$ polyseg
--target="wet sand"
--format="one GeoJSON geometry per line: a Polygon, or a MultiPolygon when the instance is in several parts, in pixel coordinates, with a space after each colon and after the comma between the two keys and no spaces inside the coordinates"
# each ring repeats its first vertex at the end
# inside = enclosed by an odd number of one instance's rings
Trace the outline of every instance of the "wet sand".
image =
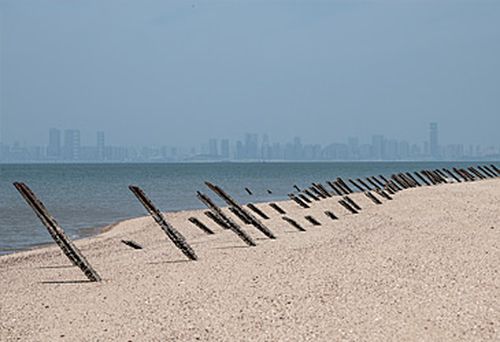
{"type": "Polygon", "coordinates": [[[477,182],[408,189],[395,195],[393,200],[377,206],[361,193],[351,196],[364,210],[353,216],[337,203],[338,197],[314,203],[312,209],[303,209],[291,201],[279,203],[287,213],[306,228],[306,232],[298,232],[265,203],[256,205],[272,217],[262,221],[278,236],[271,241],[250,225],[243,226],[256,240],[258,247],[248,247],[230,231],[220,229],[200,211],[166,213],[167,220],[184,234],[200,258],[196,262],[188,261],[173,245],[149,216],[122,222],[98,236],[77,241],[78,246],[103,279],[102,283],[89,283],[79,269],[72,266],[55,245],[0,257],[0,341],[108,341],[178,341],[334,341],[500,341],[500,179],[477,182]],[[216,235],[207,235],[186,220],[194,215],[215,231],[216,235]],[[144,250],[134,250],[121,243],[120,239],[130,239],[142,244],[144,250]],[[323,224],[315,227],[303,218],[308,214],[323,224]],[[324,212],[331,209],[340,219],[333,222],[324,212]]]}

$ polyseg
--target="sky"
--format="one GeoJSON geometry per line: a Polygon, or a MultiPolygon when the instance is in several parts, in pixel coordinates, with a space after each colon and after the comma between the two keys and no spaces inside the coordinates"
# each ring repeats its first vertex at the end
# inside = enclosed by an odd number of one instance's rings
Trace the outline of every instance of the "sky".
{"type": "Polygon", "coordinates": [[[427,140],[429,122],[438,122],[441,142],[500,145],[500,1],[147,1],[128,1],[0,0],[0,131],[4,143],[45,144],[49,128],[79,128],[89,144],[93,142],[97,130],[105,131],[108,143],[116,145],[168,145],[187,146],[201,143],[212,137],[234,139],[241,138],[245,132],[268,133],[272,141],[284,141],[300,135],[304,142],[326,144],[345,140],[348,136],[358,136],[368,141],[373,133],[416,142],[427,140]]]}

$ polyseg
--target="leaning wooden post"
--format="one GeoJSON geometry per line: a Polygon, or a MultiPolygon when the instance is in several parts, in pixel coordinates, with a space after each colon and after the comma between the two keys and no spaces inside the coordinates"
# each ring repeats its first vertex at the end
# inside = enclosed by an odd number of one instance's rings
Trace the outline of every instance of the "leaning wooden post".
{"type": "Polygon", "coordinates": [[[346,209],[353,214],[357,214],[358,213],[357,210],[350,206],[349,203],[348,203],[344,200],[339,200],[338,203],[340,204],[346,209]]]}
{"type": "Polygon", "coordinates": [[[486,179],[486,177],[480,173],[473,167],[469,167],[468,170],[478,177],[478,178],[482,180],[482,179],[486,179]]]}
{"type": "Polygon", "coordinates": [[[300,206],[303,208],[307,209],[311,207],[310,206],[300,198],[296,196],[293,194],[288,194],[289,198],[295,202],[300,206]]]}
{"type": "Polygon", "coordinates": [[[483,167],[479,165],[476,167],[490,178],[494,178],[496,176],[492,174],[487,170],[483,167]]]}
{"type": "Polygon", "coordinates": [[[74,265],[78,266],[91,282],[97,282],[101,281],[101,278],[88,262],[80,251],[67,236],[64,231],[50,214],[43,204],[25,183],[15,182],[14,185],[19,192],[45,226],[51,236],[66,256],[74,265]]]}
{"type": "Polygon", "coordinates": [[[275,235],[259,220],[249,212],[241,206],[230,196],[223,190],[219,187],[209,182],[204,183],[215,193],[224,200],[227,204],[231,206],[240,212],[243,216],[247,217],[251,224],[255,227],[270,239],[276,239],[275,235]]]}
{"type": "Polygon", "coordinates": [[[259,208],[252,203],[248,203],[247,206],[250,209],[260,216],[262,218],[266,220],[268,220],[270,219],[268,215],[265,213],[259,208]]]}
{"type": "Polygon", "coordinates": [[[222,221],[223,224],[234,233],[249,246],[256,246],[256,244],[250,236],[235,222],[223,213],[221,209],[206,195],[198,191],[197,194],[198,199],[204,204],[211,210],[209,213],[212,213],[214,217],[222,221]]]}
{"type": "Polygon", "coordinates": [[[374,196],[370,191],[368,191],[364,192],[365,195],[376,204],[379,205],[383,204],[382,203],[379,199],[374,196]]]}
{"type": "Polygon", "coordinates": [[[193,249],[189,245],[182,234],[178,231],[166,221],[163,215],[160,210],[156,208],[152,202],[146,195],[142,189],[137,186],[130,185],[129,188],[130,190],[149,213],[165,233],[168,237],[181,252],[191,260],[197,260],[198,258],[193,249]]]}
{"type": "Polygon", "coordinates": [[[344,201],[345,201],[355,208],[355,209],[359,211],[359,210],[363,209],[361,207],[348,196],[347,195],[343,197],[344,201]]]}
{"type": "Polygon", "coordinates": [[[366,179],[374,188],[375,189],[379,189],[380,191],[381,187],[378,184],[373,181],[370,177],[366,177],[366,179]]]}
{"type": "Polygon", "coordinates": [[[308,189],[304,189],[304,191],[303,192],[310,197],[314,199],[312,200],[319,201],[320,201],[320,198],[314,194],[308,189]]]}
{"type": "Polygon", "coordinates": [[[359,189],[360,192],[362,192],[366,190],[364,189],[353,180],[352,179],[348,179],[348,181],[358,189],[359,189]]]}
{"type": "Polygon", "coordinates": [[[486,165],[483,166],[483,167],[490,172],[493,176],[494,177],[499,177],[500,175],[499,173],[497,176],[496,172],[491,169],[486,165]]]}
{"type": "Polygon", "coordinates": [[[419,172],[415,171],[414,170],[414,174],[424,183],[428,186],[432,185],[431,184],[431,183],[428,182],[419,172]]]}
{"type": "Polygon", "coordinates": [[[454,179],[456,182],[461,183],[461,180],[454,174],[449,170],[444,168],[443,167],[443,171],[454,179]]]}
{"type": "Polygon", "coordinates": [[[277,204],[275,203],[269,203],[269,206],[274,209],[274,210],[280,214],[284,215],[285,213],[286,215],[286,211],[277,204]]]}
{"type": "Polygon", "coordinates": [[[357,181],[362,185],[369,191],[373,190],[369,185],[365,183],[362,179],[358,178],[357,177],[357,181]]]}
{"type": "Polygon", "coordinates": [[[346,184],[342,178],[338,177],[337,178],[336,180],[347,192],[352,194],[353,192],[353,190],[346,184]]]}
{"type": "Polygon", "coordinates": [[[498,175],[500,175],[500,171],[494,164],[490,164],[491,168],[496,171],[498,175]]]}
{"type": "Polygon", "coordinates": [[[205,233],[209,235],[211,235],[215,234],[211,229],[198,219],[195,217],[191,217],[187,220],[189,221],[205,233]]]}
{"type": "Polygon", "coordinates": [[[337,185],[336,185],[330,181],[327,181],[327,183],[335,192],[338,196],[339,196],[343,195],[342,191],[337,188],[337,185]]]}

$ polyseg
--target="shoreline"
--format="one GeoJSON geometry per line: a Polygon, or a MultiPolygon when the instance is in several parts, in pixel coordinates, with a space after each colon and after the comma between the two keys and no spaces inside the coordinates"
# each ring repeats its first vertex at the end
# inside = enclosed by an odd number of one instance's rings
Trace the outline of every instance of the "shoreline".
{"type": "Polygon", "coordinates": [[[140,217],[121,222],[100,235],[74,242],[104,280],[96,283],[88,282],[78,268],[72,266],[56,246],[8,255],[0,258],[2,302],[0,313],[0,340],[10,341],[19,340],[197,340],[214,341],[257,340],[313,340],[317,341],[346,340],[414,341],[429,340],[465,341],[495,341],[500,335],[500,307],[498,263],[500,256],[500,228],[499,224],[500,178],[481,181],[406,189],[378,206],[361,192],[349,196],[363,208],[358,214],[351,214],[339,205],[336,197],[315,202],[308,210],[291,201],[278,202],[283,209],[307,230],[301,232],[286,223],[263,202],[256,206],[270,215],[270,219],[263,221],[278,238],[272,241],[252,226],[242,225],[257,243],[257,247],[247,247],[232,232],[207,223],[217,233],[208,236],[187,221],[191,215],[207,222],[202,209],[165,213],[166,220],[181,232],[199,257],[198,261],[190,261],[174,247],[151,217],[140,217]],[[135,250],[121,243],[120,239],[130,239],[142,245],[143,250],[135,250]],[[329,209],[339,217],[332,221],[323,213],[329,209]],[[322,224],[316,227],[305,216],[312,216],[322,224]]]}

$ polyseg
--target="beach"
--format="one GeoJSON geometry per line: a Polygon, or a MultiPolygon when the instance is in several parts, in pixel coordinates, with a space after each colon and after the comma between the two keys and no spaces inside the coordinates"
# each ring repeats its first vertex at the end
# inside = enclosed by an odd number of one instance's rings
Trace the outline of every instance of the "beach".
{"type": "Polygon", "coordinates": [[[338,204],[339,196],[312,203],[311,209],[303,209],[292,201],[278,202],[284,210],[307,230],[300,232],[282,219],[280,215],[264,202],[256,205],[272,218],[262,221],[278,238],[272,241],[250,225],[242,226],[256,241],[257,247],[247,247],[231,230],[224,230],[208,220],[201,210],[165,213],[166,220],[183,234],[200,259],[190,262],[168,239],[151,217],[144,217],[121,222],[97,236],[75,241],[89,262],[103,278],[103,282],[92,283],[68,261],[55,245],[0,257],[0,341],[111,341],[329,341],[498,341],[500,337],[500,180],[496,178],[481,181],[406,189],[377,205],[360,192],[350,196],[363,209],[355,216],[338,204]],[[192,216],[197,217],[215,231],[215,235],[207,235],[187,220],[192,216]],[[122,244],[121,239],[132,240],[144,246],[140,251],[122,244]],[[311,214],[322,226],[314,226],[303,218],[311,214]],[[333,220],[324,214],[325,209],[333,211],[340,219],[333,220]]]}

